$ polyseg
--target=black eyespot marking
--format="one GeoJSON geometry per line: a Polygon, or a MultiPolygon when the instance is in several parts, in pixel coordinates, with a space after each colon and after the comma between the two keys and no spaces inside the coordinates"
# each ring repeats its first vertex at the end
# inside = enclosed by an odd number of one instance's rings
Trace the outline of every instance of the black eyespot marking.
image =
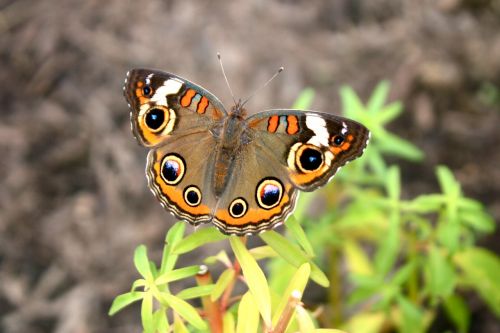
{"type": "Polygon", "coordinates": [[[153,131],[160,131],[166,124],[165,117],[165,110],[164,110],[160,108],[153,108],[149,110],[148,110],[146,115],[145,118],[145,122],[148,128],[149,128],[153,131]]]}
{"type": "Polygon", "coordinates": [[[196,186],[192,185],[187,187],[186,187],[184,191],[184,199],[187,204],[193,207],[198,206],[201,202],[201,191],[196,186]]]}
{"type": "Polygon", "coordinates": [[[337,135],[333,137],[331,141],[332,141],[333,144],[339,146],[337,145],[341,145],[344,141],[345,140],[343,136],[341,135],[337,135]]]}
{"type": "Polygon", "coordinates": [[[302,150],[299,158],[300,164],[303,170],[304,169],[308,171],[312,171],[316,170],[322,165],[323,161],[323,153],[315,149],[309,148],[305,148],[307,149],[302,150]]]}
{"type": "Polygon", "coordinates": [[[257,202],[259,206],[265,209],[270,209],[278,205],[282,198],[283,194],[283,186],[280,181],[274,178],[265,178],[258,184],[256,192],[256,196],[257,202]]]}
{"type": "Polygon", "coordinates": [[[248,207],[248,205],[246,201],[242,198],[238,198],[234,200],[230,204],[229,208],[229,212],[231,216],[235,218],[239,218],[245,215],[247,211],[248,207]]]}
{"type": "Polygon", "coordinates": [[[181,157],[176,154],[169,154],[164,157],[162,162],[161,171],[161,175],[163,179],[167,184],[171,185],[175,185],[179,183],[182,179],[184,175],[185,171],[185,162],[181,157]]]}
{"type": "Polygon", "coordinates": [[[152,94],[152,89],[149,85],[145,85],[143,88],[143,95],[146,96],[150,96],[151,92],[152,94]]]}

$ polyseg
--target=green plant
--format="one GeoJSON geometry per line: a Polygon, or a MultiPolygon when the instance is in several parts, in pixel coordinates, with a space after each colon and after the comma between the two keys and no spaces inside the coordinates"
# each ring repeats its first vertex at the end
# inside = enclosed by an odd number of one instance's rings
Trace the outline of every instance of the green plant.
{"type": "MultiPolygon", "coordinates": [[[[472,289],[478,292],[495,314],[500,315],[500,287],[495,281],[500,272],[500,259],[496,255],[473,245],[479,234],[493,231],[494,223],[478,202],[463,196],[460,185],[445,166],[438,167],[436,172],[442,193],[420,195],[412,199],[402,199],[399,167],[386,165],[385,156],[390,155],[415,161],[423,159],[423,153],[410,143],[387,131],[384,126],[402,112],[401,104],[397,102],[385,105],[389,84],[381,82],[365,107],[351,88],[341,88],[341,96],[346,116],[362,122],[370,128],[373,135],[364,157],[346,168],[334,184],[312,194],[303,195],[294,214],[286,223],[286,237],[272,230],[259,235],[263,245],[251,248],[246,247],[246,238],[224,236],[212,227],[201,228],[186,237],[184,222],[176,223],[167,233],[160,267],[147,258],[146,248],[141,245],[135,250],[134,263],[141,277],[132,284],[131,291],[117,297],[110,310],[111,315],[133,302],[142,301],[141,317],[145,332],[341,332],[333,329],[320,329],[316,327],[340,327],[349,332],[375,332],[395,328],[401,333],[425,332],[441,306],[460,332],[467,332],[469,323],[469,312],[465,301],[460,295],[461,290],[472,289]],[[205,259],[203,265],[176,268],[179,256],[210,243],[228,240],[234,256],[222,251],[205,259]],[[329,291],[327,303],[318,308],[306,307],[301,300],[309,279],[329,291]],[[313,198],[326,204],[325,212],[319,217],[310,217],[309,208],[313,198]],[[171,284],[190,278],[195,285],[175,294],[171,293],[171,284]],[[196,308],[187,300],[201,298],[201,308],[196,308]],[[245,287],[243,294],[234,295],[237,283],[245,287]],[[315,262],[326,262],[326,275],[315,262]],[[265,260],[268,267],[268,278],[261,268],[265,260]],[[214,279],[211,274],[221,268],[222,272],[214,279]],[[347,272],[340,273],[344,262],[347,272]]],[[[308,108],[315,93],[307,88],[295,104],[296,108],[308,108]]]]}

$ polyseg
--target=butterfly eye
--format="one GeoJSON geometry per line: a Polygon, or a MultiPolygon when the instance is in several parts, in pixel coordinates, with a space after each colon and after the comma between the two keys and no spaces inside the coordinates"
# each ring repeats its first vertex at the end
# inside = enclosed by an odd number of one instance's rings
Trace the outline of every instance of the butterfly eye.
{"type": "Polygon", "coordinates": [[[281,183],[277,179],[271,178],[266,178],[261,181],[257,187],[256,196],[257,202],[259,206],[265,209],[270,209],[278,205],[282,197],[283,193],[283,187],[281,183]]]}
{"type": "Polygon", "coordinates": [[[184,190],[184,199],[187,204],[193,207],[198,206],[201,202],[201,192],[196,186],[192,185],[191,185],[184,190]]]}
{"type": "Polygon", "coordinates": [[[185,163],[183,159],[179,156],[175,154],[169,154],[164,157],[162,163],[161,171],[161,175],[163,179],[167,184],[171,185],[175,185],[179,183],[182,179],[184,175],[185,171],[185,163]]]}
{"type": "Polygon", "coordinates": [[[142,90],[143,91],[143,95],[146,96],[150,96],[152,92],[152,88],[148,85],[145,85],[142,90]]]}
{"type": "Polygon", "coordinates": [[[333,137],[331,141],[334,145],[338,146],[342,144],[344,142],[345,138],[341,135],[337,135],[333,137]]]}
{"type": "Polygon", "coordinates": [[[166,125],[169,119],[168,118],[168,113],[162,108],[156,107],[149,110],[148,110],[145,116],[144,120],[147,127],[153,132],[158,132],[162,130],[166,125]]]}
{"type": "Polygon", "coordinates": [[[233,200],[231,204],[230,203],[229,211],[230,215],[234,218],[239,218],[243,216],[247,212],[248,206],[247,202],[242,198],[238,198],[234,200],[233,200]]]}

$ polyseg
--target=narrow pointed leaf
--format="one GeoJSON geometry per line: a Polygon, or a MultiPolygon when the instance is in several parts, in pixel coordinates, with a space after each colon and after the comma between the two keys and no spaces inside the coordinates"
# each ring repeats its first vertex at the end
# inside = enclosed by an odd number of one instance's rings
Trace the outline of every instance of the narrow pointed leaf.
{"type": "Polygon", "coordinates": [[[311,270],[309,263],[303,263],[299,268],[294,275],[290,281],[277,306],[275,312],[273,316],[273,325],[276,325],[282,314],[291,296],[294,291],[299,291],[302,296],[309,278],[311,270]]]}
{"type": "Polygon", "coordinates": [[[259,324],[259,313],[257,310],[257,305],[255,302],[255,300],[250,292],[248,292],[243,295],[238,308],[238,321],[236,331],[236,333],[257,333],[259,324]]]}
{"type": "Polygon", "coordinates": [[[140,292],[136,291],[134,292],[130,292],[122,294],[118,296],[114,299],[112,304],[108,313],[108,315],[112,316],[113,315],[125,307],[143,298],[144,294],[144,292],[140,292]]]}
{"type": "Polygon", "coordinates": [[[299,325],[299,327],[300,333],[309,333],[314,331],[315,327],[314,328],[314,323],[311,318],[307,311],[300,305],[296,307],[296,318],[299,325]]]}
{"type": "Polygon", "coordinates": [[[301,226],[295,217],[293,215],[287,220],[286,225],[287,228],[295,239],[304,250],[309,257],[314,257],[314,250],[305,233],[301,226]]]}
{"type": "Polygon", "coordinates": [[[166,314],[166,309],[162,308],[155,312],[153,316],[154,326],[156,328],[155,333],[168,333],[169,331],[169,325],[168,320],[166,314]]]}
{"type": "Polygon", "coordinates": [[[221,274],[214,287],[211,294],[211,301],[216,301],[223,293],[229,284],[235,277],[235,273],[234,269],[230,268],[228,268],[221,274]]]}
{"type": "Polygon", "coordinates": [[[369,113],[375,114],[379,114],[384,105],[389,93],[390,85],[388,81],[384,80],[380,82],[375,88],[367,103],[367,109],[369,113]]]}
{"type": "Polygon", "coordinates": [[[162,297],[170,307],[172,307],[175,312],[181,316],[190,324],[200,330],[206,329],[206,324],[200,316],[195,308],[185,301],[177,297],[167,293],[162,293],[162,297]]]}
{"type": "Polygon", "coordinates": [[[271,302],[268,284],[264,274],[253,257],[252,257],[239,238],[233,236],[229,238],[231,246],[241,267],[248,287],[251,294],[252,294],[258,309],[268,328],[271,322],[271,302]]]}
{"type": "Polygon", "coordinates": [[[170,228],[167,234],[165,239],[165,243],[163,251],[162,260],[159,273],[160,275],[164,273],[173,269],[174,268],[178,258],[178,255],[172,254],[172,249],[183,237],[185,229],[185,222],[181,221],[176,223],[173,227],[170,228]]]}
{"type": "Polygon", "coordinates": [[[145,333],[154,333],[155,329],[155,325],[153,318],[153,294],[150,292],[145,292],[141,307],[141,316],[143,328],[145,333]]]}
{"type": "Polygon", "coordinates": [[[147,280],[151,280],[153,276],[150,266],[150,264],[147,255],[147,251],[146,246],[142,245],[141,245],[136,248],[134,255],[134,264],[138,272],[147,280]]]}
{"type": "Polygon", "coordinates": [[[184,279],[188,277],[196,275],[200,270],[200,266],[196,265],[192,265],[194,266],[190,266],[182,268],[169,271],[163,274],[156,279],[155,282],[156,285],[159,285],[167,283],[178,280],[184,279]]]}
{"type": "Polygon", "coordinates": [[[176,296],[180,298],[185,300],[190,299],[197,298],[210,295],[213,291],[215,285],[214,284],[210,284],[208,285],[202,285],[184,289],[177,294],[176,296]]]}
{"type": "Polygon", "coordinates": [[[174,314],[174,321],[173,332],[176,333],[189,333],[189,332],[183,321],[180,316],[175,313],[174,314]]]}
{"type": "Polygon", "coordinates": [[[468,308],[467,304],[460,296],[456,295],[452,295],[444,301],[444,307],[448,316],[452,321],[455,325],[459,333],[465,333],[469,331],[471,313],[468,308]]]}
{"type": "Polygon", "coordinates": [[[223,333],[235,333],[235,322],[233,314],[230,312],[226,312],[223,318],[223,333]]]}
{"type": "Polygon", "coordinates": [[[383,108],[377,117],[379,122],[382,124],[386,125],[387,124],[399,116],[403,110],[402,104],[399,102],[394,102],[384,107],[383,108]]]}
{"type": "Polygon", "coordinates": [[[206,227],[199,229],[181,241],[174,247],[173,252],[175,254],[182,254],[204,245],[208,243],[217,242],[227,238],[228,236],[224,235],[214,227],[206,227]]]}
{"type": "Polygon", "coordinates": [[[328,279],[324,273],[312,262],[304,252],[302,252],[298,246],[292,243],[284,237],[274,231],[269,231],[259,235],[261,239],[274,249],[281,257],[293,266],[298,268],[304,263],[308,262],[311,266],[311,279],[322,286],[327,287],[329,283],[328,279]]]}

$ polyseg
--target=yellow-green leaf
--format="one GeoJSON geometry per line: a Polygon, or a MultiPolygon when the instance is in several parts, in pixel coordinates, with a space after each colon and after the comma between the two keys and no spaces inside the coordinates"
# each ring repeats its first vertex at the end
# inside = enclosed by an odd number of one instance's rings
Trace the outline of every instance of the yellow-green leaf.
{"type": "Polygon", "coordinates": [[[273,325],[276,325],[282,314],[291,296],[293,291],[299,291],[301,295],[302,295],[308,282],[311,270],[309,263],[303,263],[295,273],[282,296],[273,316],[273,325]]]}
{"type": "Polygon", "coordinates": [[[278,253],[282,258],[293,266],[298,268],[304,263],[308,262],[311,266],[311,279],[323,287],[328,287],[329,283],[328,279],[324,273],[311,261],[305,253],[301,251],[299,247],[291,242],[281,235],[274,231],[269,231],[259,235],[262,239],[278,253]]]}
{"type": "Polygon", "coordinates": [[[108,315],[112,316],[114,314],[130,304],[143,298],[144,294],[144,292],[140,292],[136,291],[134,292],[130,292],[122,294],[118,296],[114,299],[112,304],[108,313],[108,315]]]}
{"type": "Polygon", "coordinates": [[[228,238],[214,227],[204,227],[206,228],[201,228],[179,242],[177,244],[174,248],[173,251],[174,254],[182,254],[190,251],[196,248],[211,242],[215,242],[228,238]]]}
{"type": "Polygon", "coordinates": [[[226,312],[223,318],[223,333],[235,333],[235,323],[233,314],[230,312],[226,312]]]}
{"type": "Polygon", "coordinates": [[[231,246],[242,269],[249,290],[253,296],[259,311],[267,327],[270,327],[271,321],[271,302],[269,288],[265,275],[249,252],[238,237],[234,236],[229,238],[231,246]]]}
{"type": "Polygon", "coordinates": [[[236,333],[257,333],[259,324],[259,314],[255,300],[250,292],[248,292],[243,295],[238,308],[238,321],[236,331],[236,333]]]}
{"type": "Polygon", "coordinates": [[[138,272],[147,280],[151,280],[153,276],[147,255],[147,251],[146,246],[142,245],[141,245],[136,248],[136,249],[134,253],[134,264],[138,272]]]}
{"type": "Polygon", "coordinates": [[[162,293],[162,297],[169,306],[173,308],[173,310],[177,313],[193,326],[201,330],[206,329],[206,323],[202,319],[195,308],[185,301],[177,297],[167,293],[162,293]]]}
{"type": "Polygon", "coordinates": [[[210,296],[211,300],[212,301],[216,301],[222,294],[225,290],[229,284],[234,278],[235,277],[235,273],[234,269],[230,268],[228,268],[221,274],[214,287],[210,296]]]}
{"type": "Polygon", "coordinates": [[[349,266],[350,272],[361,275],[372,275],[374,272],[372,265],[366,254],[358,243],[357,243],[352,240],[346,240],[344,243],[344,252],[346,257],[347,265],[349,266]]]}
{"type": "Polygon", "coordinates": [[[296,307],[296,318],[299,325],[300,332],[303,333],[309,333],[314,331],[315,327],[314,328],[314,323],[311,318],[307,312],[303,307],[299,305],[299,306],[296,307]]]}
{"type": "Polygon", "coordinates": [[[160,276],[155,280],[155,285],[159,285],[186,278],[192,276],[196,275],[200,270],[200,266],[198,265],[192,265],[194,266],[190,266],[182,268],[169,271],[168,271],[160,276]]]}

